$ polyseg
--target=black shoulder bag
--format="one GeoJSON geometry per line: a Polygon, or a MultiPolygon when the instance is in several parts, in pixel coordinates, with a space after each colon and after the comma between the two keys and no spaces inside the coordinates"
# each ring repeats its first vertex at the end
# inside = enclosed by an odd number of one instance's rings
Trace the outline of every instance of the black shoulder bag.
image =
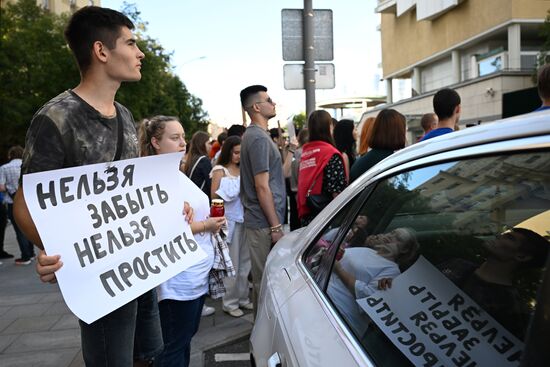
{"type": "Polygon", "coordinates": [[[312,195],[311,192],[320,174],[323,174],[324,170],[322,170],[315,178],[309,188],[306,194],[306,203],[310,210],[312,215],[316,215],[322,211],[332,200],[333,198],[329,196],[322,192],[320,194],[312,195]]]}

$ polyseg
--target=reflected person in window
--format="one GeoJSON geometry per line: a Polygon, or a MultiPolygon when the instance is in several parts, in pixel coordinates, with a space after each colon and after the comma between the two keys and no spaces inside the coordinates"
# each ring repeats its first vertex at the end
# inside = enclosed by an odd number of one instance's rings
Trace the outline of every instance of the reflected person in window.
{"type": "Polygon", "coordinates": [[[407,228],[398,228],[390,232],[374,236],[369,236],[368,246],[349,248],[345,250],[342,260],[335,262],[334,272],[337,276],[330,279],[328,290],[329,295],[358,337],[362,336],[366,330],[369,319],[357,304],[356,299],[367,297],[378,290],[378,281],[384,278],[395,278],[401,274],[400,268],[411,263],[416,259],[419,246],[414,231],[407,228]]]}
{"type": "MultiPolygon", "coordinates": [[[[437,266],[441,271],[459,287],[464,291],[481,307],[518,338],[522,339],[525,333],[529,316],[528,300],[520,294],[520,279],[531,269],[542,268],[545,264],[548,256],[549,242],[533,231],[522,228],[513,228],[512,230],[496,236],[496,238],[485,242],[483,246],[487,251],[486,259],[481,265],[462,259],[453,259],[437,266]]],[[[527,285],[523,284],[522,288],[527,285]]]]}

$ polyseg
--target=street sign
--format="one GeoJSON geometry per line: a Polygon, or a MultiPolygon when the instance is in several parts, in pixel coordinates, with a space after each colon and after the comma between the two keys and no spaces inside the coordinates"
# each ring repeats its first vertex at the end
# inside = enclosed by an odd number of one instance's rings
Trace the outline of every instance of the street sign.
{"type": "MultiPolygon", "coordinates": [[[[284,88],[287,90],[304,89],[304,77],[303,72],[304,64],[286,64],[283,69],[284,75],[284,88]]],[[[335,88],[335,71],[334,64],[330,63],[324,63],[322,64],[315,64],[315,76],[316,84],[315,82],[316,89],[331,89],[335,88]]]]}
{"type": "MultiPolygon", "coordinates": [[[[283,61],[304,61],[303,48],[303,9],[282,9],[282,37],[283,61]]],[[[333,60],[333,20],[332,10],[328,9],[314,9],[314,60],[319,61],[329,61],[333,60]]]]}

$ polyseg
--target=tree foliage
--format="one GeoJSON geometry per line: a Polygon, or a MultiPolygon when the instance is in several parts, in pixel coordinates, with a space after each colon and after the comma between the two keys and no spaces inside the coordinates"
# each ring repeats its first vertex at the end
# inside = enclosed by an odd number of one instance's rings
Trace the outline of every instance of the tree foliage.
{"type": "MultiPolygon", "coordinates": [[[[34,113],[46,102],[63,91],[76,86],[79,81],[79,73],[70,51],[64,39],[63,30],[68,20],[69,14],[57,15],[37,6],[35,0],[21,0],[2,7],[0,26],[0,122],[2,129],[0,136],[0,161],[4,161],[7,149],[14,144],[23,145],[25,133],[34,113]]],[[[142,80],[137,83],[123,83],[117,95],[117,100],[129,108],[137,121],[145,117],[160,114],[178,116],[189,135],[198,129],[205,130],[207,125],[207,115],[202,108],[202,101],[189,93],[183,82],[173,72],[170,62],[170,56],[157,41],[146,35],[146,23],[139,18],[139,13],[133,5],[125,4],[123,11],[135,22],[139,39],[138,45],[146,55],[142,66],[142,80]]]]}
{"type": "Polygon", "coordinates": [[[550,62],[548,55],[550,48],[550,10],[548,10],[545,20],[540,29],[540,34],[543,38],[544,42],[541,49],[538,59],[538,66],[542,66],[546,63],[550,62]]]}
{"type": "Polygon", "coordinates": [[[33,115],[40,106],[62,91],[77,84],[79,79],[79,74],[63,36],[63,28],[68,18],[52,15],[36,5],[36,1],[28,0],[24,0],[8,5],[2,9],[0,28],[0,121],[2,128],[2,133],[0,137],[0,146],[1,160],[5,160],[5,153],[8,147],[15,144],[23,145],[25,132],[33,115]]]}
{"type": "Polygon", "coordinates": [[[300,113],[293,116],[293,122],[295,126],[297,129],[301,129],[305,127],[307,128],[306,117],[305,112],[300,112],[300,113]]]}

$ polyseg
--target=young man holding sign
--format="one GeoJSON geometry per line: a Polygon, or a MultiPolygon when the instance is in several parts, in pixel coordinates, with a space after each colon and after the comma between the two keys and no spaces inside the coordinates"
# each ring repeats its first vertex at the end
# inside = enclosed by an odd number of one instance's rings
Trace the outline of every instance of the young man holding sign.
{"type": "MultiPolygon", "coordinates": [[[[145,57],[138,47],[132,31],[134,24],[122,13],[109,9],[91,6],[82,9],[73,14],[65,31],[65,36],[77,62],[81,75],[81,82],[76,88],[66,91],[49,101],[35,114],[26,137],[26,149],[23,159],[22,174],[32,173],[138,157],[138,143],[133,118],[129,110],[114,100],[117,91],[123,81],[139,81],[141,77],[141,61],[145,57]]],[[[80,321],[83,357],[87,366],[130,366],[136,361],[149,361],[163,350],[156,296],[154,289],[90,324],[80,321]]],[[[28,211],[22,191],[16,194],[15,208],[16,220],[30,240],[41,247],[41,240],[28,211]]],[[[41,255],[39,259],[38,273],[43,274],[42,281],[54,280],[53,272],[62,266],[59,257],[41,255]]]]}

